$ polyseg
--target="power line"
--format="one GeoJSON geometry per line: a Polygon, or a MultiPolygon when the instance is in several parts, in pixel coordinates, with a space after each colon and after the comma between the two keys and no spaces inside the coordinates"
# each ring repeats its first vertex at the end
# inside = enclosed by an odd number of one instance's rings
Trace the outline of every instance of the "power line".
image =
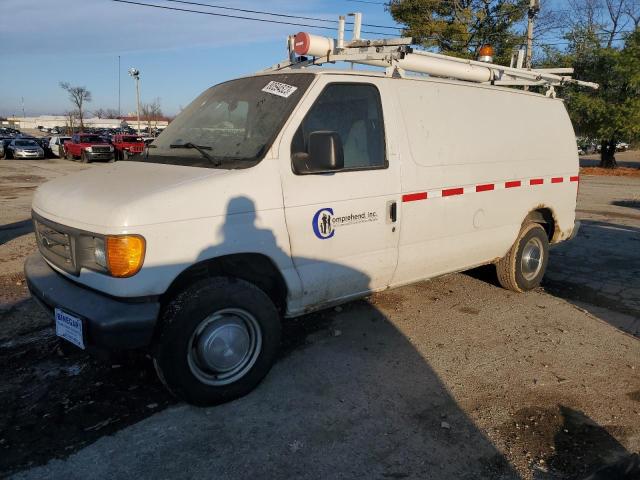
{"type": "MultiPolygon", "coordinates": [[[[166,6],[145,3],[128,0],[110,0],[115,2],[154,8],[167,10],[201,14],[220,17],[254,21],[267,23],[296,26],[335,31],[334,27],[305,24],[285,21],[259,18],[249,17],[227,14],[210,12],[166,6]]],[[[393,37],[397,35],[387,33],[367,31],[362,31],[362,33],[374,35],[389,36],[393,37]]],[[[345,31],[353,31],[348,29],[345,31]]]]}
{"type": "MultiPolygon", "coordinates": [[[[218,9],[248,13],[265,15],[286,18],[315,21],[336,24],[338,20],[334,20],[316,17],[310,17],[293,15],[255,10],[245,9],[225,6],[212,4],[181,0],[163,0],[169,2],[192,5],[209,7],[218,9]]],[[[362,23],[362,26],[376,28],[400,30],[402,27],[371,24],[362,23]]]]}

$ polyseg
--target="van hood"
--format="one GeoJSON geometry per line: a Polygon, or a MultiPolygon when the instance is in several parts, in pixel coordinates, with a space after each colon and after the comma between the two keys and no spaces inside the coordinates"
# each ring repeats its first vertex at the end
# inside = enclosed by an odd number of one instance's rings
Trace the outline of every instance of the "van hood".
{"type": "MultiPolygon", "coordinates": [[[[33,202],[33,210],[42,216],[66,225],[98,232],[105,230],[126,230],[130,227],[193,219],[239,212],[227,212],[227,205],[230,198],[247,190],[247,185],[255,185],[255,180],[246,178],[256,175],[257,166],[249,169],[235,170],[213,169],[138,162],[120,162],[106,166],[98,166],[53,180],[42,185],[36,191],[33,202]]],[[[260,208],[273,208],[273,205],[265,205],[260,208]]]]}

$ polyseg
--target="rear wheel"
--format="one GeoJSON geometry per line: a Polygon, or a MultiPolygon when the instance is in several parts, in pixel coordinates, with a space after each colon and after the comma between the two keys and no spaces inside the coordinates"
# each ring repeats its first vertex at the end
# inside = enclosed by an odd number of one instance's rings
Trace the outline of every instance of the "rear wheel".
{"type": "Polygon", "coordinates": [[[160,379],[173,394],[182,399],[197,405],[210,405],[222,403],[242,396],[254,389],[269,371],[275,359],[280,341],[280,320],[276,307],[268,296],[256,286],[243,280],[224,277],[217,277],[199,281],[184,291],[168,304],[162,316],[162,329],[154,355],[154,363],[160,379]]]}
{"type": "Polygon", "coordinates": [[[504,288],[518,292],[528,291],[539,286],[546,270],[549,250],[547,233],[541,225],[536,223],[527,223],[522,228],[516,241],[505,257],[498,261],[496,268],[499,282],[504,288]]]}
{"type": "Polygon", "coordinates": [[[73,161],[74,159],[73,155],[68,150],[66,151],[65,152],[65,158],[68,160],[73,161]]]}

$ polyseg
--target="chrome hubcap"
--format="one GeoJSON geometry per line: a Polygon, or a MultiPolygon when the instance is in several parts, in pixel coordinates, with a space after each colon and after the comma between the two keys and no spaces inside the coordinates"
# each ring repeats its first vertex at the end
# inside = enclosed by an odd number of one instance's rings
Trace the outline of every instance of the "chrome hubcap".
{"type": "Polygon", "coordinates": [[[522,251],[521,262],[521,270],[523,277],[527,280],[532,280],[538,275],[542,267],[543,261],[543,251],[544,251],[542,243],[538,238],[531,238],[525,245],[522,251]]]}
{"type": "Polygon", "coordinates": [[[187,361],[192,372],[201,382],[210,385],[217,386],[229,384],[241,378],[251,369],[260,353],[262,345],[262,335],[257,321],[253,315],[242,309],[229,308],[218,311],[203,320],[191,337],[187,361]]]}

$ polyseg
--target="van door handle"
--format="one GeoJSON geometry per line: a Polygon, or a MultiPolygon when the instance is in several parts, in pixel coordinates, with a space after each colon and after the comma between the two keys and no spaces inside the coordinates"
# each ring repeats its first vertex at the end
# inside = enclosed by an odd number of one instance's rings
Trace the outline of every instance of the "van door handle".
{"type": "Polygon", "coordinates": [[[395,223],[397,219],[397,202],[395,201],[390,201],[392,202],[388,202],[388,207],[387,205],[388,213],[388,217],[391,222],[391,223],[395,223]]]}

